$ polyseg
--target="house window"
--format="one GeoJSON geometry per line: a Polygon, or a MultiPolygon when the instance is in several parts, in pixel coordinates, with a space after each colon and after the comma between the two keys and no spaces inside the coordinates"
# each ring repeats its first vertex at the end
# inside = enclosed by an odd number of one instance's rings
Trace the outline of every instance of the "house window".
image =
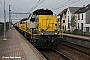
{"type": "Polygon", "coordinates": [[[78,24],[78,30],[79,28],[79,22],[78,24]]]}
{"type": "Polygon", "coordinates": [[[89,32],[89,27],[86,27],[86,32],[89,32]]]}
{"type": "Polygon", "coordinates": [[[68,23],[69,21],[69,15],[68,17],[68,23]]]}
{"type": "Polygon", "coordinates": [[[69,15],[69,10],[68,13],[69,15]]]}
{"type": "Polygon", "coordinates": [[[80,20],[80,14],[78,14],[78,20],[80,20]]]}
{"type": "Polygon", "coordinates": [[[70,30],[70,23],[68,23],[68,27],[70,30]]]}
{"type": "Polygon", "coordinates": [[[63,23],[65,23],[65,20],[63,20],[63,23]]]}
{"type": "Polygon", "coordinates": [[[82,15],[82,21],[83,19],[83,13],[82,15]]]}
{"type": "Polygon", "coordinates": [[[65,32],[66,30],[66,24],[65,26],[65,32]]]}
{"type": "Polygon", "coordinates": [[[83,23],[81,23],[81,30],[83,30],[83,23]]]}
{"type": "Polygon", "coordinates": [[[66,16],[65,17],[66,19],[66,16]]]}
{"type": "Polygon", "coordinates": [[[64,25],[63,28],[64,30],[64,25]]]}

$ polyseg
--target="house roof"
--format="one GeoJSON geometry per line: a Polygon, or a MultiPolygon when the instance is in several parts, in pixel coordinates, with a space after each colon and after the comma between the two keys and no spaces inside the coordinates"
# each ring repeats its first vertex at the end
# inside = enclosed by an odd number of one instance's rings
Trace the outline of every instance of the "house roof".
{"type": "MultiPolygon", "coordinates": [[[[82,7],[69,7],[71,13],[74,13],[80,8],[82,7]]],[[[57,16],[61,16],[64,12],[66,12],[68,8],[66,8],[62,10],[57,16]]]]}
{"type": "Polygon", "coordinates": [[[87,12],[90,8],[90,4],[89,4],[85,7],[81,8],[76,11],[76,13],[83,13],[87,12]]]}
{"type": "Polygon", "coordinates": [[[86,7],[84,7],[80,8],[74,13],[78,13],[84,8],[86,7]]]}
{"type": "Polygon", "coordinates": [[[63,9],[57,16],[59,16],[63,14],[63,13],[67,11],[67,8],[63,9]]]}
{"type": "Polygon", "coordinates": [[[71,13],[74,13],[80,8],[82,7],[69,7],[71,13]]]}

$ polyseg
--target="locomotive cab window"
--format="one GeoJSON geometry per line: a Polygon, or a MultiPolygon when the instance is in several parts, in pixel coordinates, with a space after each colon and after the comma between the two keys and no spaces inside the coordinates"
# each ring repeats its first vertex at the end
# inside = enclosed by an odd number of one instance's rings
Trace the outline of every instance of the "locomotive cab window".
{"type": "Polygon", "coordinates": [[[40,21],[38,19],[38,15],[36,15],[35,22],[36,22],[40,21]]]}
{"type": "Polygon", "coordinates": [[[29,21],[35,22],[36,15],[32,15],[31,20],[29,21]]]}

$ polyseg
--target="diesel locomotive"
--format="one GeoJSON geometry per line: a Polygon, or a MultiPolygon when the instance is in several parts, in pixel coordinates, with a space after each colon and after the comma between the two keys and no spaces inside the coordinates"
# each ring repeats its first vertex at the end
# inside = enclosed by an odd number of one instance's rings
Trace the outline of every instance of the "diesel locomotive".
{"type": "Polygon", "coordinates": [[[58,20],[56,15],[54,15],[52,11],[47,9],[38,9],[36,10],[30,14],[28,18],[25,18],[23,19],[19,22],[15,24],[15,26],[28,40],[36,47],[44,47],[42,48],[47,47],[55,47],[62,43],[63,41],[63,27],[62,26],[63,24],[58,20]]]}

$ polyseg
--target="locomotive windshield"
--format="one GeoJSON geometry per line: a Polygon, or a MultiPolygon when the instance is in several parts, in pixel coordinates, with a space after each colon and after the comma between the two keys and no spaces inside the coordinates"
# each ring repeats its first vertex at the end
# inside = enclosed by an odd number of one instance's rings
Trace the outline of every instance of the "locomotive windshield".
{"type": "Polygon", "coordinates": [[[35,18],[37,16],[33,15],[32,14],[32,18],[35,18]]]}
{"type": "Polygon", "coordinates": [[[32,15],[31,19],[29,20],[33,22],[34,22],[36,17],[36,15],[32,15]]]}

